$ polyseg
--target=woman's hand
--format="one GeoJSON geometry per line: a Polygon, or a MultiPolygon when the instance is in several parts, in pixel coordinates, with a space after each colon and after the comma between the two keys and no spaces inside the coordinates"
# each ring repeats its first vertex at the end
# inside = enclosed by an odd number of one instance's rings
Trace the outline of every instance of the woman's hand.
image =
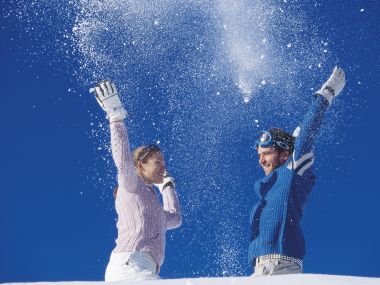
{"type": "Polygon", "coordinates": [[[160,192],[162,193],[163,189],[169,186],[175,188],[175,183],[174,178],[170,176],[170,174],[166,171],[164,175],[164,178],[162,183],[158,184],[153,184],[157,187],[158,187],[160,192]]]}
{"type": "Polygon", "coordinates": [[[127,113],[122,104],[119,97],[115,84],[112,81],[104,80],[99,83],[95,87],[90,89],[91,94],[94,91],[96,99],[101,107],[107,114],[107,118],[109,119],[110,123],[118,121],[121,121],[125,119],[127,115],[127,113]]]}

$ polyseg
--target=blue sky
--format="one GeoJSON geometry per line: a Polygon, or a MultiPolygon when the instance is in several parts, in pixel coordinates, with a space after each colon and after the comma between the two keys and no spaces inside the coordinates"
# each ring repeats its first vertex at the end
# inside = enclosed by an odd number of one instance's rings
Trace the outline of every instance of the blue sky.
{"type": "Polygon", "coordinates": [[[145,1],[78,1],[11,1],[3,5],[0,30],[2,105],[0,146],[2,150],[0,204],[0,282],[83,280],[101,280],[115,239],[115,217],[112,194],[116,174],[109,152],[107,125],[102,112],[87,90],[104,77],[115,80],[130,115],[127,122],[132,147],[158,142],[164,151],[169,170],[176,179],[184,220],[182,228],[167,233],[166,259],[161,272],[163,278],[246,275],[252,272],[246,257],[249,238],[248,220],[254,181],[262,176],[253,146],[257,132],[275,126],[292,131],[302,119],[313,93],[327,78],[336,63],[346,70],[347,86],[328,112],[316,149],[316,185],[304,216],[303,227],[307,243],[305,272],[310,273],[380,276],[378,265],[380,231],[377,210],[380,197],[377,175],[380,156],[377,146],[380,117],[379,80],[379,33],[380,21],[378,1],[283,1],[236,1],[234,5],[227,1],[145,1]]]}

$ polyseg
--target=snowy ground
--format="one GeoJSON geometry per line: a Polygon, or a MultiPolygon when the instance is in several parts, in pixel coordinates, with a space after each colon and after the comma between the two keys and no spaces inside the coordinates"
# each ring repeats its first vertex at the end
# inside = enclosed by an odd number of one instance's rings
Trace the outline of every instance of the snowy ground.
{"type": "MultiPolygon", "coordinates": [[[[265,277],[240,277],[218,278],[199,278],[193,279],[189,278],[146,281],[129,282],[107,282],[113,285],[123,284],[154,285],[212,285],[216,284],[221,285],[237,284],[246,285],[293,285],[321,285],[319,284],[330,285],[380,285],[380,278],[374,278],[350,276],[324,275],[310,274],[298,274],[296,275],[289,275],[265,277]]],[[[77,281],[73,282],[48,282],[26,283],[2,283],[5,284],[29,284],[50,285],[54,284],[71,285],[81,284],[96,285],[105,285],[106,282],[96,282],[77,281]]]]}

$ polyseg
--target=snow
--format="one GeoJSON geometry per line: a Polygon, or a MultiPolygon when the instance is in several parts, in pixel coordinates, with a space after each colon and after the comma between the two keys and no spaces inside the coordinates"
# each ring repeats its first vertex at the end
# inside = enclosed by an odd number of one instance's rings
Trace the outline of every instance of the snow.
{"type": "Polygon", "coordinates": [[[217,285],[228,285],[232,284],[247,285],[322,285],[372,285],[380,285],[380,278],[375,278],[351,276],[328,275],[312,274],[294,274],[290,275],[284,275],[264,277],[234,277],[212,278],[191,278],[175,279],[155,280],[137,281],[133,282],[129,281],[127,282],[123,281],[117,282],[86,281],[64,282],[47,282],[25,283],[2,283],[5,284],[15,284],[19,285],[26,284],[30,285],[34,284],[43,285],[87,285],[103,285],[107,284],[118,285],[133,284],[144,285],[217,285]]]}

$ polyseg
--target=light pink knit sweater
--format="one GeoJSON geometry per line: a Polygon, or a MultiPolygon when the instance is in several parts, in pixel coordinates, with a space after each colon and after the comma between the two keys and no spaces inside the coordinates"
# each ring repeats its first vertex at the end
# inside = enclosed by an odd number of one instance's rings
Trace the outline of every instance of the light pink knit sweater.
{"type": "Polygon", "coordinates": [[[149,251],[160,267],[164,261],[165,240],[165,234],[167,229],[171,229],[179,227],[182,221],[178,199],[175,189],[169,186],[163,189],[163,207],[156,192],[151,186],[145,184],[137,174],[130,149],[126,128],[123,122],[115,122],[110,124],[111,136],[111,145],[113,158],[118,170],[118,183],[119,187],[115,201],[115,205],[118,216],[117,226],[118,232],[118,236],[116,242],[116,246],[113,252],[141,251],[149,251]]]}

